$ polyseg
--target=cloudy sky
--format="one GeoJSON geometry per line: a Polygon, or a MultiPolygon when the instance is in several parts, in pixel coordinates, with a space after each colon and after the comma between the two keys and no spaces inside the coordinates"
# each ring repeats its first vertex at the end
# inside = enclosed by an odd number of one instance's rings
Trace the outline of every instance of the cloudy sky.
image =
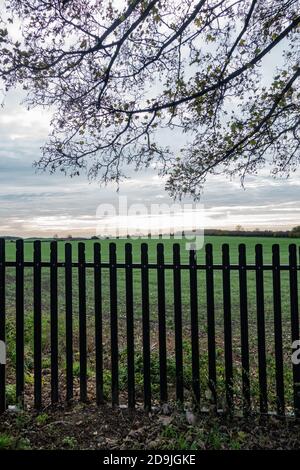
{"type": "MultiPolygon", "coordinates": [[[[152,169],[142,173],[129,172],[132,178],[122,184],[118,194],[115,186],[99,187],[97,183],[88,183],[84,176],[72,180],[61,175],[37,174],[32,163],[41,156],[40,147],[45,141],[49,132],[49,114],[39,109],[27,111],[25,106],[20,104],[23,97],[21,92],[17,90],[9,93],[5,100],[5,106],[0,109],[0,236],[5,235],[29,236],[78,235],[90,236],[96,234],[99,229],[99,212],[101,215],[101,204],[111,204],[118,212],[118,196],[127,196],[129,209],[132,204],[170,204],[174,204],[164,189],[164,182],[152,169]]],[[[248,177],[243,189],[238,178],[232,181],[219,176],[211,177],[207,184],[201,201],[205,215],[205,227],[210,228],[233,228],[239,224],[246,228],[258,228],[284,229],[300,224],[300,170],[287,180],[274,179],[269,176],[269,169],[265,169],[259,176],[248,177]]],[[[280,49],[265,59],[263,79],[268,84],[276,66],[281,62],[280,49]]],[[[145,216],[131,217],[128,221],[128,226],[137,221],[139,226],[149,227],[149,220],[154,226],[161,223],[152,217],[145,222],[145,216]]],[[[172,136],[172,147],[179,150],[183,143],[182,135],[172,136]]],[[[196,222],[196,213],[189,212],[190,221],[196,222]]],[[[111,217],[110,223],[115,224],[116,218],[111,217]]],[[[164,216],[164,229],[168,220],[164,216]]]]}
{"type": "MultiPolygon", "coordinates": [[[[118,195],[114,186],[100,188],[96,183],[88,183],[84,177],[69,179],[60,175],[36,174],[32,164],[40,155],[40,147],[47,137],[49,130],[49,114],[40,110],[27,111],[25,106],[20,104],[22,94],[12,91],[6,99],[4,108],[0,112],[0,235],[41,236],[64,235],[68,234],[89,236],[96,233],[98,224],[97,209],[100,204],[113,204],[117,209],[118,203],[118,195]]],[[[245,227],[276,228],[288,228],[300,223],[300,171],[287,180],[275,180],[268,176],[268,170],[256,177],[249,177],[246,182],[246,189],[242,188],[238,179],[231,181],[218,176],[209,179],[201,202],[204,206],[206,227],[235,227],[238,223],[245,227]]],[[[164,189],[164,182],[153,170],[142,173],[133,173],[132,178],[121,185],[119,195],[128,197],[128,204],[173,204],[164,189]]],[[[181,143],[178,137],[178,148],[181,143]]]]}

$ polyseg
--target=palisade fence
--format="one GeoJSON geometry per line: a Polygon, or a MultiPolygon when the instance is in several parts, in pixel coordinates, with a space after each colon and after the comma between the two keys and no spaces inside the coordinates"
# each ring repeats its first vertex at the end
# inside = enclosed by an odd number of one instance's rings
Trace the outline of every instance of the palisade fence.
{"type": "Polygon", "coordinates": [[[93,397],[99,405],[109,398],[114,406],[126,400],[130,409],[142,402],[148,411],[155,401],[165,403],[169,400],[192,403],[203,409],[233,411],[240,408],[246,414],[251,412],[300,415],[300,365],[292,362],[292,342],[299,339],[298,265],[296,244],[289,245],[288,263],[281,264],[279,245],[272,245],[272,263],[264,264],[262,245],[256,245],[253,264],[246,263],[246,245],[239,245],[237,263],[231,263],[229,245],[223,245],[220,263],[214,263],[212,244],[206,244],[204,262],[199,264],[196,251],[189,251],[187,262],[181,262],[180,244],[173,244],[173,262],[165,262],[163,243],[157,243],[155,262],[149,262],[147,243],[141,244],[140,262],[133,262],[132,244],[126,243],[121,263],[115,242],[109,244],[109,257],[104,263],[101,256],[101,243],[93,243],[93,260],[86,261],[85,243],[79,243],[75,262],[74,245],[68,242],[64,246],[64,261],[59,260],[57,241],[50,243],[50,257],[47,262],[42,254],[43,242],[34,241],[32,261],[24,259],[24,240],[16,240],[16,256],[14,261],[7,260],[5,252],[8,244],[1,238],[0,243],[0,340],[6,341],[8,354],[7,365],[0,365],[0,412],[6,411],[7,388],[15,386],[16,402],[23,404],[33,396],[33,406],[39,410],[46,402],[56,403],[62,399],[71,400],[77,395],[84,402],[93,397]]]}

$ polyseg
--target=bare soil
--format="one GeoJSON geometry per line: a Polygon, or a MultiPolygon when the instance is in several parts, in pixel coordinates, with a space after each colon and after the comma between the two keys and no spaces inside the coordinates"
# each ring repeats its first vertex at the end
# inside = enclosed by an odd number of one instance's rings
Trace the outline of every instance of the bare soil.
{"type": "Polygon", "coordinates": [[[133,412],[123,408],[112,408],[107,405],[97,406],[89,404],[74,404],[51,407],[40,413],[32,411],[9,411],[0,418],[0,449],[74,449],[137,450],[135,449],[159,450],[170,449],[175,450],[238,449],[300,449],[300,424],[291,420],[281,420],[270,418],[263,420],[253,417],[247,419],[235,417],[217,416],[206,414],[197,414],[167,407],[155,410],[152,414],[148,414],[141,408],[133,412]]]}

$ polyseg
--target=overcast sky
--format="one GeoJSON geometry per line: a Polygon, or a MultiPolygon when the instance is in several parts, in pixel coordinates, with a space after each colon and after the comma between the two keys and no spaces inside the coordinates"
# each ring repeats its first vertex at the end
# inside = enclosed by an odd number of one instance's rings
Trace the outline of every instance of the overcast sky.
{"type": "MultiPolygon", "coordinates": [[[[61,175],[37,174],[32,163],[41,156],[40,146],[45,142],[50,129],[49,124],[50,114],[38,109],[27,111],[25,106],[20,104],[23,97],[22,92],[12,90],[6,98],[4,108],[0,109],[0,235],[35,236],[52,236],[56,234],[63,236],[68,234],[90,236],[96,234],[98,221],[96,215],[98,205],[110,203],[118,207],[118,195],[114,186],[101,187],[96,183],[90,183],[82,176],[75,179],[70,179],[61,175]]],[[[233,228],[239,224],[246,228],[257,228],[286,229],[300,224],[300,170],[287,179],[274,179],[269,176],[269,169],[265,169],[259,176],[248,177],[243,189],[238,178],[232,181],[220,176],[211,177],[206,185],[201,202],[205,212],[205,227],[210,228],[233,228]]],[[[141,203],[149,205],[154,203],[169,204],[174,203],[164,190],[164,181],[153,170],[137,173],[130,171],[131,179],[121,184],[119,195],[128,196],[128,204],[141,203]]],[[[280,49],[275,54],[267,57],[264,66],[263,81],[269,82],[275,67],[280,63],[280,49]]],[[[164,134],[164,143],[171,144],[176,153],[184,143],[182,135],[172,135],[172,139],[164,134]]]]}
{"type": "MultiPolygon", "coordinates": [[[[7,98],[5,106],[0,112],[0,235],[39,236],[65,235],[69,233],[88,236],[95,234],[97,225],[96,211],[99,204],[110,203],[117,205],[118,196],[115,187],[100,188],[96,183],[88,183],[84,177],[70,179],[61,175],[37,174],[32,164],[40,155],[40,147],[47,137],[49,130],[49,117],[45,112],[38,110],[27,111],[24,105],[20,105],[21,95],[12,91],[7,98]]],[[[205,209],[207,227],[235,227],[238,223],[245,227],[276,228],[288,228],[300,223],[300,183],[299,172],[287,180],[275,180],[268,176],[268,170],[256,177],[249,177],[246,182],[246,189],[242,188],[238,179],[231,181],[221,177],[212,177],[208,182],[201,202],[205,209]]],[[[133,173],[132,178],[121,185],[119,194],[128,196],[129,203],[173,203],[164,190],[164,181],[152,170],[141,173],[133,173]]],[[[181,143],[178,137],[178,148],[181,143]]]]}

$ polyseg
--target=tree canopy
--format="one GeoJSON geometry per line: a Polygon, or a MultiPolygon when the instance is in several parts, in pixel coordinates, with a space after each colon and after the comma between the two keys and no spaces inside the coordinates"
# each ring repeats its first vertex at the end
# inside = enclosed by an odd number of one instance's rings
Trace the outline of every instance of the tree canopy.
{"type": "Polygon", "coordinates": [[[253,173],[270,161],[273,173],[288,174],[296,168],[300,158],[299,75],[299,37],[300,17],[299,0],[131,0],[127,1],[93,0],[5,0],[0,19],[0,75],[6,91],[20,84],[26,92],[29,107],[40,105],[53,109],[52,130],[36,167],[53,171],[61,170],[73,176],[83,171],[102,182],[119,181],[125,176],[128,163],[139,169],[154,164],[162,174],[168,175],[166,187],[172,195],[190,194],[197,196],[208,174],[220,171],[229,175],[253,173]],[[165,130],[186,133],[188,143],[177,151],[164,144],[165,130]],[[277,67],[268,67],[267,59],[271,54],[278,62],[277,67]]]}
{"type": "Polygon", "coordinates": [[[294,236],[299,237],[300,235],[300,226],[295,226],[297,227],[293,227],[291,231],[291,235],[294,236]]]}

